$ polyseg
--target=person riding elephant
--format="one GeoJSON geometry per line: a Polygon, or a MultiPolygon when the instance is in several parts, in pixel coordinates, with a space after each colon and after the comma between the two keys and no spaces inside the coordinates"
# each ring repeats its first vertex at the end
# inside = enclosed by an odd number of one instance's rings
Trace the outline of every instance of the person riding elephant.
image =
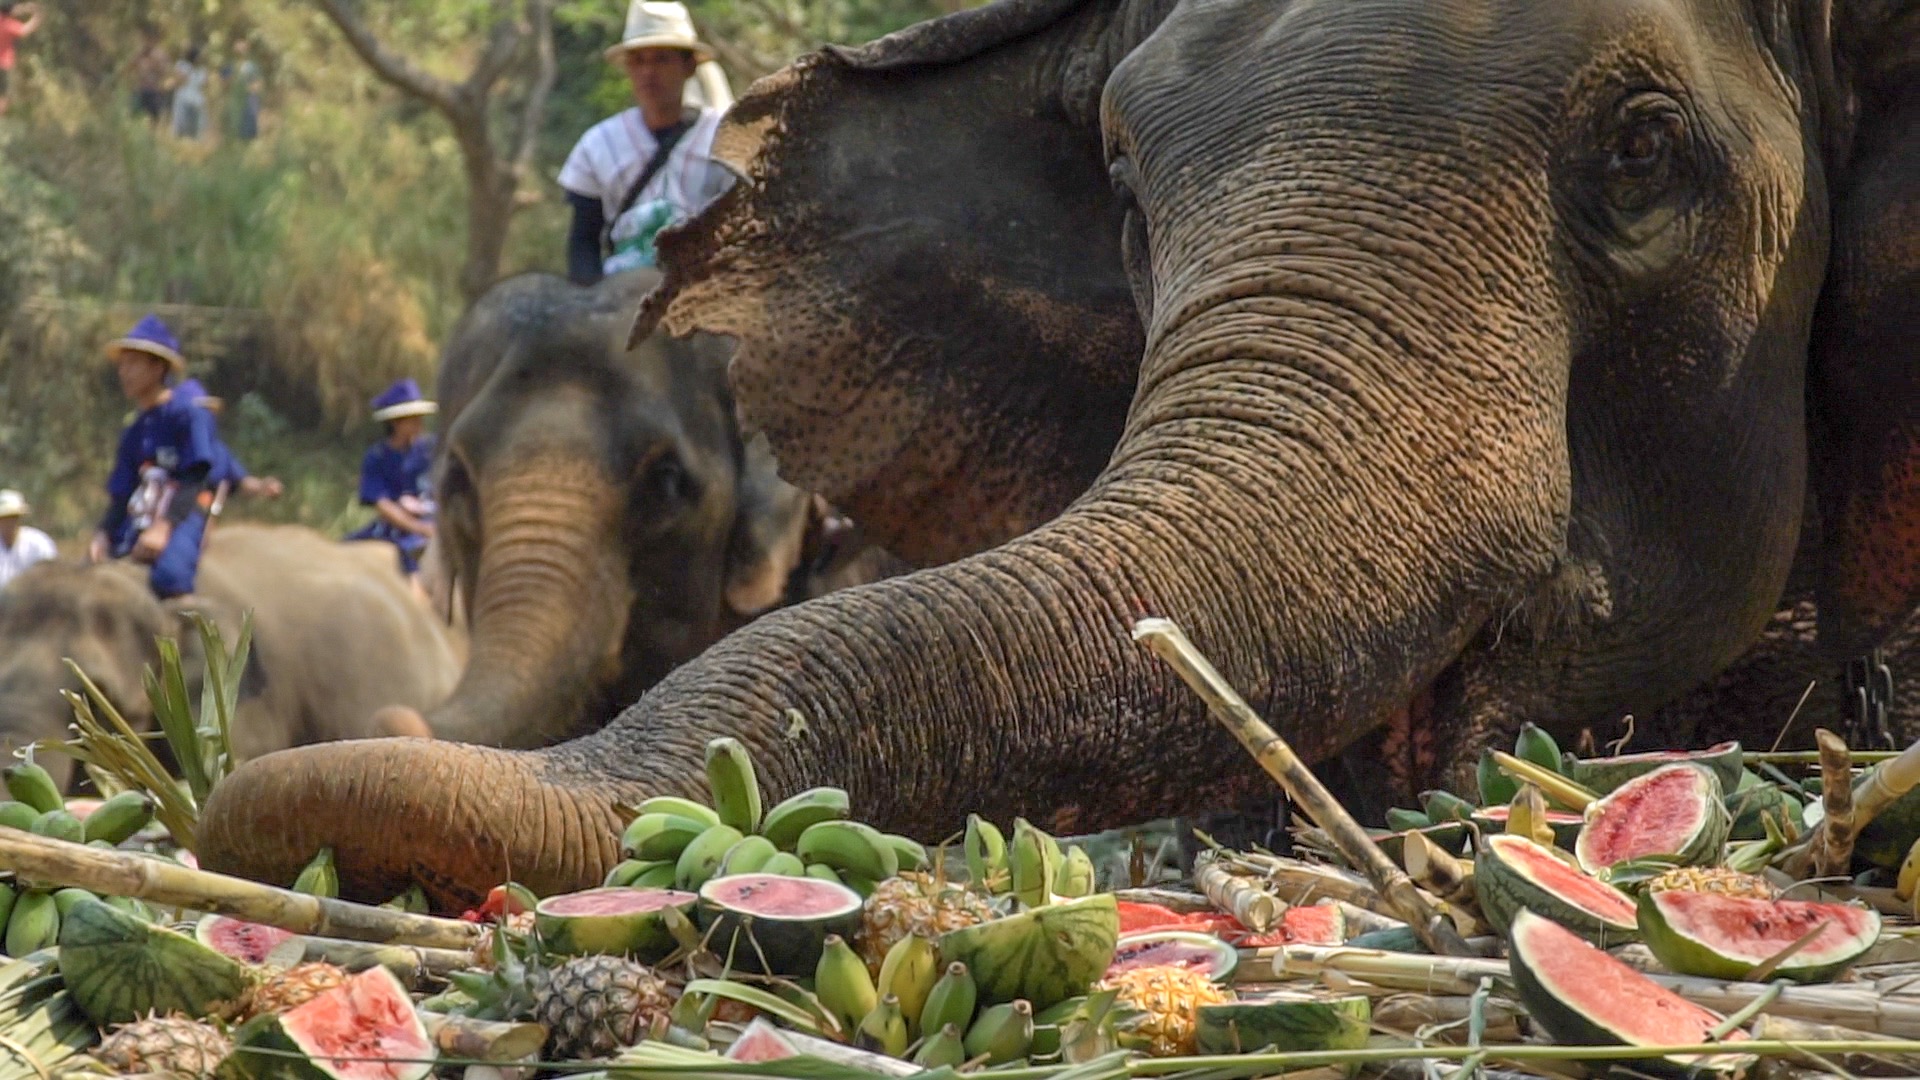
{"type": "Polygon", "coordinates": [[[441,406],[433,577],[472,627],[472,658],[455,692],[423,719],[439,738],[497,746],[536,747],[598,728],[650,686],[728,631],[786,600],[792,579],[822,572],[810,557],[810,497],[779,480],[763,441],[741,439],[724,376],[728,346],[716,338],[649,336],[631,350],[624,347],[635,304],[660,280],[657,271],[640,268],[581,289],[547,273],[511,277],[483,295],[457,324],[444,347],[436,384],[441,406]]]}
{"type": "Polygon", "coordinates": [[[418,583],[421,556],[434,535],[434,504],[431,473],[436,442],[425,430],[425,419],[438,411],[437,403],[426,399],[415,380],[409,377],[398,380],[371,401],[372,418],[385,426],[384,438],[370,446],[363,456],[359,482],[359,502],[375,510],[376,519],[348,536],[348,540],[380,540],[396,548],[399,568],[412,581],[418,583]]]}
{"type": "MultiPolygon", "coordinates": [[[[405,584],[391,568],[391,548],[382,543],[340,544],[307,527],[228,523],[209,534],[195,596],[161,601],[149,591],[139,570],[123,562],[94,565],[53,562],[33,566],[0,592],[0,753],[66,735],[72,712],[59,691],[81,689],[64,662],[70,657],[137,730],[153,728],[153,713],[142,682],[144,671],[158,667],[157,638],[173,638],[181,649],[190,702],[198,702],[202,663],[200,640],[186,615],[196,611],[216,624],[228,649],[237,644],[243,611],[252,612],[253,640],[231,734],[236,758],[245,759],[309,742],[420,732],[415,726],[378,726],[378,709],[394,701],[427,709],[454,686],[464,655],[464,638],[407,597],[405,584]]],[[[43,754],[38,758],[64,785],[71,770],[65,755],[43,754]]]]}
{"type": "Polygon", "coordinates": [[[768,434],[787,480],[824,494],[920,571],[772,612],[673,672],[599,733],[531,754],[398,739],[300,749],[247,765],[208,803],[200,855],[208,867],[284,881],[325,844],[354,896],[384,896],[418,879],[444,908],[469,903],[506,874],[544,891],[591,885],[616,858],[621,807],[653,792],[702,793],[702,745],[720,733],[746,741],[774,798],[818,782],[847,786],[863,819],[935,839],[977,810],[1071,832],[1237,800],[1268,782],[1174,673],[1128,635],[1141,616],[1171,617],[1308,762],[1325,761],[1401,713],[1457,765],[1528,718],[1560,731],[1618,725],[1712,677],[1761,633],[1789,576],[1810,484],[1821,515],[1820,636],[1828,649],[1862,652],[1914,605],[1920,399],[1920,12],[1891,0],[1180,0],[1006,0],[920,24],[857,49],[827,48],[760,82],[731,110],[714,145],[745,180],[660,246],[668,277],[636,325],[735,337],[731,375],[746,423],[768,434]],[[447,823],[395,838],[392,821],[447,823]]]}

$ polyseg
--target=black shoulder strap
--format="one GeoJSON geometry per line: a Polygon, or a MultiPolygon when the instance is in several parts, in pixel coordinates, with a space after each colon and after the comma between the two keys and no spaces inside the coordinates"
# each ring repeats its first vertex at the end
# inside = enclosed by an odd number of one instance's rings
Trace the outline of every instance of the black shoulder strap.
{"type": "Polygon", "coordinates": [[[659,136],[656,149],[623,199],[617,211],[603,224],[601,236],[601,249],[604,257],[611,252],[610,242],[612,229],[619,218],[632,208],[642,191],[665,165],[678,141],[695,126],[690,122],[681,122],[659,136]]]}

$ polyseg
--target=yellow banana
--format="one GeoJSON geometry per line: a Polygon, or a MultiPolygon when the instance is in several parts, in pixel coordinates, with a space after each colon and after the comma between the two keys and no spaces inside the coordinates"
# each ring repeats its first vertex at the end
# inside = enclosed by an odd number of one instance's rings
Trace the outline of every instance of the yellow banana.
{"type": "Polygon", "coordinates": [[[706,771],[713,798],[713,808],[722,823],[736,829],[743,836],[757,831],[762,819],[762,795],[752,760],[743,744],[729,736],[710,740],[706,749],[706,771]]]}
{"type": "Polygon", "coordinates": [[[865,963],[840,935],[829,935],[825,940],[823,951],[815,972],[815,993],[823,1005],[841,1021],[843,1030],[851,1035],[857,1025],[878,1005],[878,993],[873,979],[865,963]]]}
{"type": "Polygon", "coordinates": [[[1899,870],[1895,891],[1896,897],[1903,900],[1915,901],[1916,908],[1920,908],[1920,870],[1920,839],[1916,839],[1906,855],[1899,870]]]}
{"type": "Polygon", "coordinates": [[[898,1000],[911,1039],[917,1028],[928,997],[940,976],[938,949],[930,939],[909,933],[894,944],[883,959],[876,985],[878,993],[883,997],[892,997],[898,1000]]]}
{"type": "Polygon", "coordinates": [[[156,808],[154,800],[145,791],[129,791],[119,793],[101,803],[83,821],[85,841],[102,840],[115,845],[122,843],[144,828],[153,820],[156,808]]]}
{"type": "Polygon", "coordinates": [[[0,770],[0,781],[13,799],[31,806],[40,814],[64,808],[64,800],[50,773],[35,762],[22,762],[0,770]]]}
{"type": "Polygon", "coordinates": [[[895,1057],[903,1056],[910,1042],[907,1025],[897,998],[883,997],[878,1005],[860,1022],[855,1045],[895,1057]]]}
{"type": "Polygon", "coordinates": [[[851,816],[850,797],[844,789],[833,787],[815,787],[792,796],[766,811],[759,832],[784,852],[792,852],[801,834],[808,828],[823,821],[844,820],[851,816]]]}
{"type": "Polygon", "coordinates": [[[1521,785],[1509,806],[1509,814],[1505,830],[1509,834],[1523,836],[1549,848],[1555,847],[1555,838],[1547,816],[1547,809],[1543,793],[1538,786],[1528,783],[1521,785]]]}

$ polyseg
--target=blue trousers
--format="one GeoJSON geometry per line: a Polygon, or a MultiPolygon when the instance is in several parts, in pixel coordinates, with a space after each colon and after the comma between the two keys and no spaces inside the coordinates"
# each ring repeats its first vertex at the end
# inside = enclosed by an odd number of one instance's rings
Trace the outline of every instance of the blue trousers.
{"type": "Polygon", "coordinates": [[[206,512],[197,510],[173,526],[168,543],[151,568],[150,584],[156,595],[162,599],[191,593],[194,589],[203,538],[207,523],[206,512]]]}

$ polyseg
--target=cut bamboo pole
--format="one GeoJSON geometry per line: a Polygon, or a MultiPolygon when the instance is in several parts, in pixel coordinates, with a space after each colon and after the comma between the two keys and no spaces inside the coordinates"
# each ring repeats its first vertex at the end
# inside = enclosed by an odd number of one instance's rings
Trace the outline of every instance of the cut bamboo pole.
{"type": "Polygon", "coordinates": [[[1228,728],[1269,775],[1331,836],[1343,855],[1361,869],[1391,905],[1394,913],[1408,923],[1426,946],[1445,956],[1465,953],[1464,944],[1452,921],[1421,893],[1404,871],[1394,865],[1277,733],[1262,720],[1171,620],[1151,618],[1136,621],[1132,635],[1170,665],[1208,705],[1215,718],[1228,728]]]}
{"type": "Polygon", "coordinates": [[[1205,852],[1196,859],[1194,882],[1216,907],[1229,913],[1244,926],[1256,933],[1266,933],[1278,924],[1288,905],[1255,882],[1236,874],[1212,852],[1205,852]]]}
{"type": "Polygon", "coordinates": [[[1844,876],[1850,863],[1856,833],[1850,754],[1843,740],[1825,728],[1816,731],[1816,741],[1820,750],[1825,815],[1820,827],[1810,839],[1810,863],[1814,875],[1819,877],[1844,876]]]}
{"type": "Polygon", "coordinates": [[[166,859],[75,844],[0,826],[0,867],[26,878],[230,916],[295,932],[381,943],[456,950],[469,950],[478,938],[480,925],[307,895],[242,879],[189,868],[166,859]]]}

